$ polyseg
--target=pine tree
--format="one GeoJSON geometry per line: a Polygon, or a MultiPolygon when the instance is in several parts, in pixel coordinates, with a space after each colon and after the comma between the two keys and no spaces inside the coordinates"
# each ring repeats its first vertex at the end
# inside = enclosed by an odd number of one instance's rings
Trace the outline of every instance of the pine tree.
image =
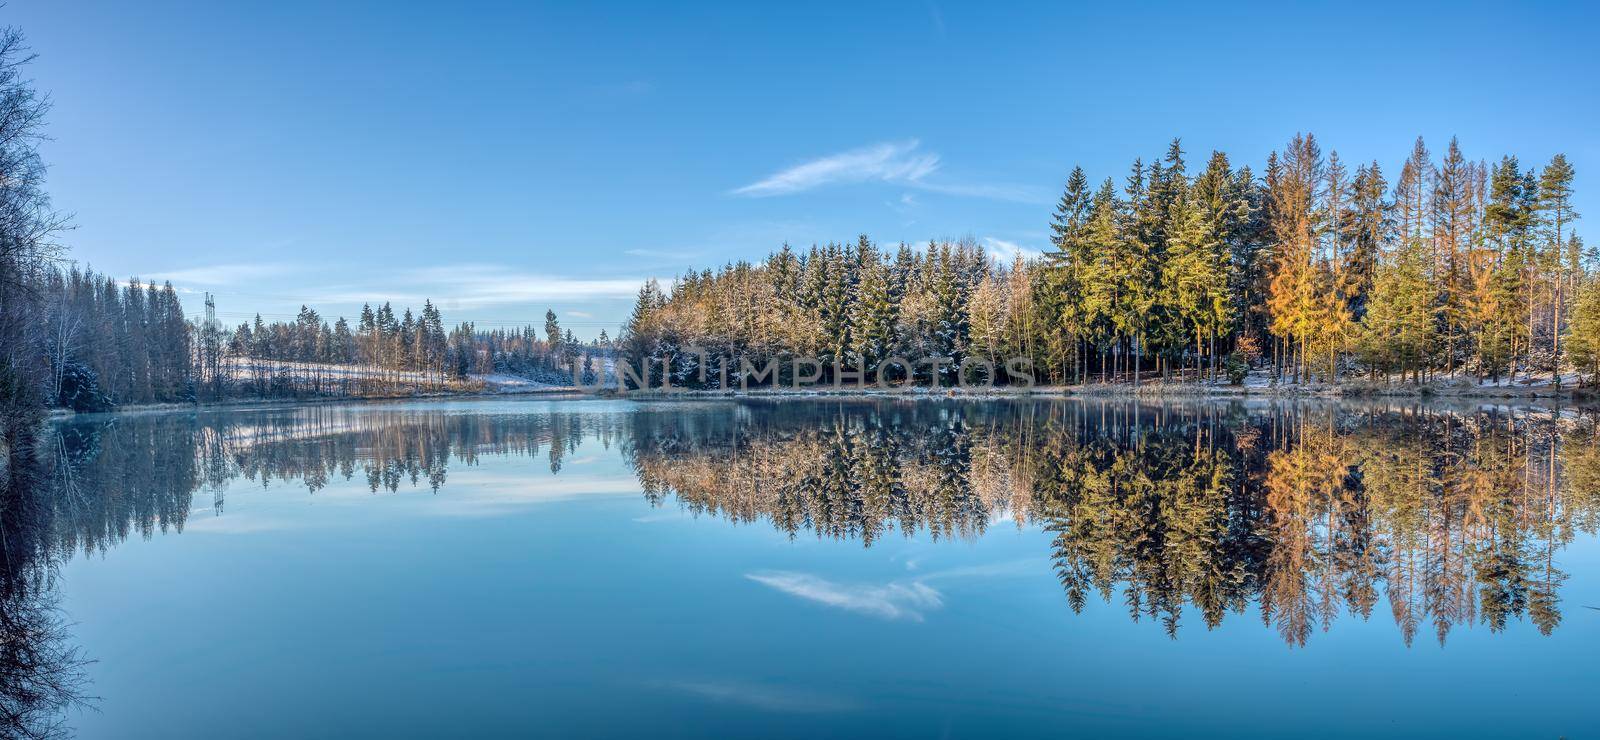
{"type": "Polygon", "coordinates": [[[1172,313],[1193,343],[1196,369],[1207,354],[1204,345],[1231,323],[1231,312],[1227,292],[1228,281],[1226,252],[1215,222],[1211,220],[1197,197],[1185,191],[1170,206],[1168,250],[1161,275],[1162,294],[1171,304],[1172,313]]]}
{"type": "Polygon", "coordinates": [[[1220,289],[1209,281],[1205,299],[1210,303],[1210,372],[1215,377],[1219,339],[1239,332],[1248,319],[1249,301],[1248,286],[1255,280],[1250,273],[1254,240],[1253,227],[1252,179],[1248,169],[1234,173],[1225,152],[1212,152],[1205,171],[1194,182],[1193,193],[1203,220],[1214,242],[1211,261],[1221,278],[1220,289]]]}
{"type": "Polygon", "coordinates": [[[1086,176],[1081,167],[1075,166],[1068,179],[1062,196],[1057,206],[1051,225],[1053,252],[1047,253],[1047,258],[1054,264],[1070,261],[1077,241],[1092,208],[1092,196],[1086,176]]]}
{"type": "Polygon", "coordinates": [[[1389,373],[1398,372],[1403,378],[1409,371],[1418,382],[1437,348],[1438,332],[1434,303],[1429,284],[1430,255],[1425,246],[1415,241],[1407,241],[1398,246],[1392,258],[1379,266],[1363,326],[1363,352],[1369,365],[1389,373]]]}
{"type": "Polygon", "coordinates": [[[547,346],[553,360],[560,357],[562,353],[562,331],[556,315],[553,310],[547,310],[545,317],[544,329],[547,346]]]}
{"type": "Polygon", "coordinates": [[[1128,245],[1119,227],[1118,205],[1112,181],[1108,177],[1095,196],[1089,220],[1084,233],[1085,249],[1094,259],[1084,266],[1081,304],[1087,339],[1099,350],[1102,381],[1106,381],[1108,368],[1107,355],[1117,340],[1116,328],[1122,303],[1117,275],[1133,261],[1127,254],[1128,245]]]}
{"type": "Polygon", "coordinates": [[[1349,249],[1341,269],[1344,280],[1342,288],[1353,316],[1359,320],[1364,314],[1383,246],[1391,240],[1393,227],[1390,204],[1385,201],[1387,186],[1380,167],[1376,161],[1358,168],[1352,183],[1350,212],[1346,222],[1349,249]]]}
{"type": "Polygon", "coordinates": [[[1563,254],[1568,243],[1566,236],[1568,228],[1580,215],[1572,207],[1573,183],[1575,171],[1563,154],[1557,154],[1543,170],[1539,182],[1539,207],[1546,232],[1543,264],[1550,277],[1550,296],[1551,314],[1549,326],[1553,368],[1558,386],[1561,361],[1562,307],[1564,294],[1578,274],[1577,266],[1563,254]]]}
{"type": "Polygon", "coordinates": [[[357,354],[356,349],[356,337],[351,331],[348,321],[342,316],[337,319],[333,327],[332,361],[341,364],[351,364],[355,362],[357,354]]]}
{"type": "MultiPolygon", "coordinates": [[[[1010,283],[1002,268],[987,274],[970,296],[967,311],[969,316],[970,338],[967,350],[968,356],[982,357],[993,368],[1001,368],[1006,358],[1002,354],[1006,346],[1007,330],[1010,322],[1008,314],[1009,302],[1008,289],[1010,283]]],[[[971,381],[983,382],[974,376],[971,381]]],[[[990,381],[999,376],[991,374],[990,381]]]]}
{"type": "Polygon", "coordinates": [[[960,269],[961,254],[948,243],[942,243],[930,248],[928,260],[932,306],[930,333],[930,358],[945,358],[947,364],[933,380],[942,385],[953,385],[955,381],[955,366],[962,360],[968,344],[970,329],[970,316],[967,310],[970,295],[960,269]]]}
{"type": "Polygon", "coordinates": [[[852,349],[861,359],[863,370],[875,370],[884,359],[894,354],[897,343],[896,334],[899,316],[899,306],[891,282],[890,268],[874,258],[864,266],[857,291],[857,298],[850,307],[852,349]]]}
{"type": "Polygon", "coordinates": [[[1324,160],[1313,136],[1296,134],[1268,174],[1269,223],[1274,241],[1275,260],[1269,288],[1268,304],[1272,332],[1286,342],[1286,356],[1297,382],[1308,368],[1312,353],[1328,352],[1345,334],[1345,322],[1333,292],[1325,261],[1318,261],[1318,247],[1326,213],[1318,199],[1318,191],[1325,178],[1324,160]]]}
{"type": "Polygon", "coordinates": [[[1157,263],[1152,251],[1164,236],[1161,232],[1163,217],[1157,213],[1154,199],[1148,183],[1165,183],[1165,176],[1160,161],[1151,165],[1148,181],[1140,161],[1136,160],[1126,181],[1125,188],[1126,201],[1122,205],[1119,221],[1120,228],[1111,255],[1114,261],[1106,272],[1114,282],[1115,303],[1111,315],[1112,324],[1125,340],[1131,361],[1133,386],[1138,387],[1142,370],[1142,358],[1152,310],[1156,304],[1157,263]]]}
{"type": "Polygon", "coordinates": [[[1505,157],[1491,169],[1488,198],[1484,207],[1482,244],[1474,251],[1469,266],[1472,274],[1475,328],[1478,334],[1480,376],[1486,372],[1497,380],[1501,371],[1512,371],[1516,357],[1531,347],[1530,323],[1526,320],[1531,309],[1528,279],[1532,265],[1532,231],[1536,218],[1532,183],[1522,171],[1516,157],[1505,157]]]}
{"type": "Polygon", "coordinates": [[[1592,384],[1600,386],[1600,276],[1592,276],[1580,283],[1574,300],[1567,328],[1567,350],[1574,366],[1581,378],[1586,375],[1592,384]]]}
{"type": "Polygon", "coordinates": [[[619,339],[619,347],[622,352],[622,359],[627,365],[640,374],[640,379],[648,383],[650,368],[662,355],[662,345],[661,328],[658,323],[658,316],[665,302],[657,282],[652,278],[642,286],[637,296],[635,304],[619,339]]]}
{"type": "Polygon", "coordinates": [[[1470,236],[1475,228],[1474,219],[1473,166],[1462,156],[1457,139],[1452,138],[1433,183],[1430,206],[1436,255],[1434,282],[1440,296],[1440,311],[1444,326],[1444,352],[1447,372],[1454,373],[1463,325],[1469,320],[1468,296],[1471,291],[1466,260],[1470,236]]]}
{"type": "Polygon", "coordinates": [[[1061,332],[1050,332],[1045,336],[1053,377],[1064,377],[1064,370],[1069,364],[1065,356],[1070,351],[1073,355],[1070,364],[1081,375],[1083,363],[1079,361],[1078,352],[1089,333],[1082,298],[1083,278],[1093,258],[1084,236],[1094,205],[1094,197],[1081,167],[1073,168],[1051,224],[1053,250],[1045,254],[1045,265],[1039,275],[1040,283],[1034,295],[1039,304],[1037,311],[1049,326],[1060,326],[1061,332]]]}

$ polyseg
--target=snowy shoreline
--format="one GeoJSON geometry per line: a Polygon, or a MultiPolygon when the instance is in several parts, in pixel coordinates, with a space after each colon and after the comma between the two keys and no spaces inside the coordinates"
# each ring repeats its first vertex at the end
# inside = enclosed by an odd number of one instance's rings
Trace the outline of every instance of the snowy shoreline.
{"type": "Polygon", "coordinates": [[[576,387],[541,386],[519,388],[511,390],[445,391],[390,395],[287,398],[243,398],[201,402],[138,404],[123,406],[110,411],[80,413],[65,409],[52,409],[47,416],[51,419],[72,418],[82,416],[134,414],[189,410],[267,408],[290,406],[331,405],[376,402],[399,402],[420,400],[485,399],[535,395],[585,397],[593,395],[581,392],[576,387]]]}
{"type": "MultiPolygon", "coordinates": [[[[951,399],[970,400],[1039,398],[1134,398],[1151,400],[1302,399],[1348,400],[1392,398],[1452,400],[1558,401],[1586,405],[1600,405],[1600,389],[1577,386],[1575,377],[1571,383],[1556,387],[1546,379],[1523,385],[1480,384],[1467,380],[1421,384],[1384,383],[1364,380],[1336,384],[1272,384],[1269,377],[1250,376],[1242,385],[1178,383],[1153,381],[1135,387],[1130,382],[1065,386],[938,388],[923,386],[895,389],[873,387],[818,385],[799,388],[703,389],[671,388],[619,392],[614,388],[595,389],[553,385],[507,376],[482,377],[488,384],[483,390],[422,392],[379,396],[284,398],[268,399],[246,398],[200,403],[137,404],[99,413],[108,415],[204,409],[253,408],[422,400],[487,399],[515,396],[548,396],[574,399],[602,398],[651,400],[735,398],[790,399],[825,398],[857,398],[930,400],[951,399]]],[[[91,415],[56,408],[49,413],[52,419],[91,415]]]]}
{"type": "Polygon", "coordinates": [[[1496,399],[1560,399],[1583,403],[1600,401],[1595,389],[1540,387],[1523,388],[1498,386],[1463,387],[1441,386],[1353,386],[1288,385],[1270,386],[1198,386],[1190,384],[1147,383],[1136,388],[1130,384],[1070,386],[1037,386],[1030,388],[997,387],[968,389],[919,387],[899,390],[822,386],[794,389],[679,389],[632,391],[615,396],[653,399],[736,397],[767,398],[849,397],[900,398],[1083,398],[1102,397],[1160,399],[1301,398],[1341,399],[1383,398],[1496,399]]]}

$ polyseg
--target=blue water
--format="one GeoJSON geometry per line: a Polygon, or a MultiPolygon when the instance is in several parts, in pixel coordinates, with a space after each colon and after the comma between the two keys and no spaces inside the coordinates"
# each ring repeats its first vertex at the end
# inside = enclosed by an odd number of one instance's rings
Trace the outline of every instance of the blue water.
{"type": "MultiPolygon", "coordinates": [[[[96,439],[76,462],[84,505],[60,515],[59,606],[84,657],[94,709],[68,709],[65,721],[82,737],[719,737],[1282,736],[1581,737],[1594,731],[1600,617],[1600,558],[1592,528],[1596,496],[1568,469],[1592,418],[1575,410],[1216,407],[1143,408],[1074,402],[964,404],[942,403],[525,401],[330,406],[140,415],[58,422],[55,429],[96,439]],[[1192,598],[1177,598],[1176,630],[1147,613],[1135,620],[1120,581],[1107,600],[1093,587],[1075,613],[1057,571],[1056,534],[1035,506],[1000,505],[1004,497],[946,496],[864,537],[873,504],[837,497],[798,516],[711,490],[742,477],[766,497],[836,454],[861,462],[887,439],[901,441],[908,490],[924,485],[917,465],[959,471],[968,487],[987,458],[969,448],[946,459],[919,446],[936,437],[957,448],[980,441],[1013,462],[1043,448],[1028,432],[1079,424],[1078,441],[1151,455],[1164,433],[1183,457],[1196,438],[1233,456],[1253,433],[1257,469],[1271,450],[1324,445],[1303,424],[1358,442],[1374,414],[1423,415],[1444,447],[1513,449],[1522,476],[1549,469],[1545,440],[1562,438],[1557,496],[1570,540],[1548,550],[1560,570],[1560,622],[1543,635],[1526,612],[1492,631],[1477,608],[1458,611],[1442,645],[1432,618],[1424,618],[1408,645],[1383,586],[1368,617],[1343,607],[1296,639],[1261,614],[1259,593],[1209,629],[1192,598]],[[1458,438],[1457,425],[1494,425],[1510,420],[1482,446],[1458,438]],[[644,480],[699,468],[708,490],[644,480]],[[74,525],[85,507],[114,512],[74,525]]],[[[1267,508],[1260,468],[1233,484],[1244,510],[1267,508]]],[[[1168,534],[1158,546],[1150,562],[1178,562],[1188,554],[1168,534]]],[[[1549,507],[1519,498],[1522,521],[1549,507]]],[[[1305,530],[1329,542],[1327,526],[1310,517],[1305,530]]]]}

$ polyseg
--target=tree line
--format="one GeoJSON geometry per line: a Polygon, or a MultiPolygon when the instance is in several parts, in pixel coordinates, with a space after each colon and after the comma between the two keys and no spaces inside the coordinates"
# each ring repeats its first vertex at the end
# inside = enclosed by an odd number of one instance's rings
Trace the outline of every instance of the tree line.
{"type": "Polygon", "coordinates": [[[260,315],[229,330],[217,319],[214,299],[207,294],[203,316],[186,320],[178,295],[170,284],[142,283],[136,278],[120,282],[97,272],[72,267],[45,270],[38,284],[28,284],[41,305],[45,402],[80,411],[106,410],[125,404],[204,401],[238,397],[366,396],[471,388],[473,374],[505,372],[570,384],[574,366],[582,379],[594,380],[593,366],[606,348],[599,342],[583,343],[561,328],[554,312],[546,312],[546,337],[540,340],[532,329],[480,331],[467,322],[445,331],[442,314],[429,299],[415,315],[409,307],[397,312],[389,304],[365,305],[354,326],[342,316],[330,321],[314,309],[303,305],[293,320],[265,322],[260,315]]]}
{"type": "Polygon", "coordinates": [[[1048,383],[1242,380],[1252,368],[1269,369],[1274,382],[1332,382],[1357,376],[1416,382],[1467,377],[1480,381],[1554,379],[1561,370],[1593,380],[1600,376],[1600,286],[1594,255],[1574,230],[1573,167],[1560,153],[1538,169],[1507,155],[1492,163],[1469,160],[1455,140],[1436,158],[1419,138],[1392,183],[1378,161],[1351,166],[1304,133],[1270,156],[1261,175],[1216,151],[1194,172],[1179,140],[1149,164],[1136,160],[1120,184],[1108,177],[1095,186],[1082,168],[1073,168],[1051,220],[1051,247],[1038,258],[996,263],[972,239],[884,250],[866,238],[797,252],[787,245],[763,260],[686,273],[667,290],[652,282],[642,287],[621,339],[630,362],[666,368],[675,381],[695,386],[726,371],[746,380],[770,358],[820,360],[828,378],[865,373],[868,383],[886,357],[949,357],[947,366],[916,369],[914,380],[950,382],[961,360],[1027,357],[1048,383]]]}
{"type": "Polygon", "coordinates": [[[441,312],[429,299],[418,312],[365,305],[355,325],[342,316],[330,321],[314,309],[303,305],[293,320],[265,322],[260,315],[229,330],[217,319],[214,299],[207,294],[203,315],[188,319],[173,285],[118,280],[93,270],[45,263],[19,285],[32,321],[17,346],[36,352],[29,363],[19,363],[35,385],[29,391],[38,408],[52,405],[82,411],[106,410],[124,404],[196,402],[238,397],[373,396],[471,387],[474,374],[508,373],[560,384],[594,381],[611,346],[607,336],[585,343],[563,328],[554,312],[547,310],[543,339],[534,328],[480,330],[468,321],[446,330],[441,312]]]}
{"type": "Polygon", "coordinates": [[[255,392],[282,395],[301,389],[316,394],[371,395],[415,389],[439,390],[471,388],[469,379],[478,374],[505,373],[561,384],[595,381],[597,367],[610,345],[604,331],[596,341],[584,342],[562,328],[554,311],[546,311],[543,340],[532,325],[513,329],[480,330],[471,322],[460,323],[446,331],[441,312],[427,299],[416,316],[408,307],[397,313],[387,301],[375,309],[365,304],[354,329],[343,316],[330,323],[316,311],[303,305],[294,320],[265,323],[258,314],[253,322],[242,323],[217,344],[225,348],[222,364],[231,367],[235,379],[255,384],[255,392]]]}

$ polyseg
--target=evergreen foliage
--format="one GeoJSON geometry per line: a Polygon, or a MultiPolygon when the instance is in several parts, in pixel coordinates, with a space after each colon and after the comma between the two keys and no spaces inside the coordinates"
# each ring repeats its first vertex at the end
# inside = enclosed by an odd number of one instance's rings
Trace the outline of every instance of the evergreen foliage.
{"type": "Polygon", "coordinates": [[[1096,189],[1081,166],[1072,169],[1049,221],[1050,245],[1039,258],[997,264],[970,240],[882,250],[865,238],[797,253],[786,245],[762,262],[688,273],[668,287],[647,285],[622,336],[629,362],[669,368],[674,382],[693,387],[717,386],[721,377],[702,368],[733,367],[728,386],[789,381],[795,359],[821,367],[820,382],[875,382],[878,365],[888,358],[940,358],[937,379],[930,364],[916,368],[917,382],[955,385],[955,365],[968,358],[996,363],[1015,357],[1032,359],[1036,377],[1052,383],[1117,382],[1136,384],[1156,378],[1221,383],[1235,379],[1239,365],[1269,372],[1275,382],[1337,382],[1359,375],[1420,383],[1451,376],[1519,380],[1560,367],[1595,372],[1567,355],[1580,349],[1576,300],[1590,282],[1596,265],[1573,231],[1573,167],[1559,154],[1541,171],[1525,170],[1513,156],[1491,166],[1470,159],[1455,139],[1437,161],[1419,137],[1391,187],[1378,161],[1350,168],[1311,134],[1298,134],[1267,159],[1263,178],[1214,151],[1194,175],[1178,139],[1153,163],[1135,162],[1120,189],[1108,178],[1096,189]],[[759,372],[772,361],[778,373],[759,372]]]}

